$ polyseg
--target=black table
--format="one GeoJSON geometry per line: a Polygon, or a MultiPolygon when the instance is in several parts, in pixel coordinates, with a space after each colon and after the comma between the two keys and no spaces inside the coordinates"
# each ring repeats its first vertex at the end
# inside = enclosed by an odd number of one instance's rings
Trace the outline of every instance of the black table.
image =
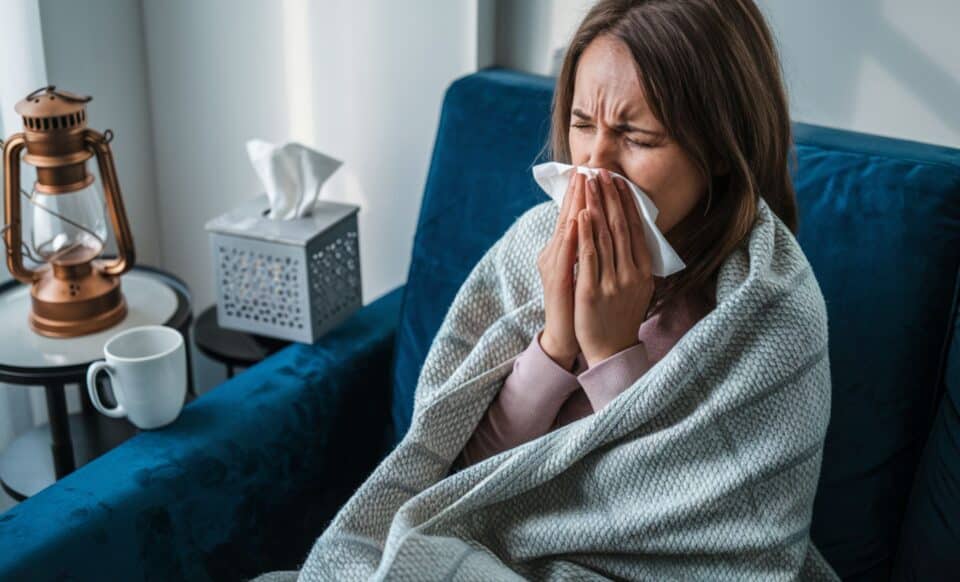
{"type": "Polygon", "coordinates": [[[233,378],[236,367],[249,367],[289,344],[288,340],[282,340],[224,328],[217,323],[216,305],[212,305],[204,310],[198,317],[194,326],[193,334],[194,340],[200,352],[214,360],[225,364],[228,378],[233,378]]]}
{"type": "MultiPolygon", "coordinates": [[[[49,423],[38,426],[17,437],[0,456],[0,468],[16,467],[16,471],[0,470],[0,483],[8,494],[16,500],[21,501],[138,433],[139,429],[125,418],[111,418],[97,412],[90,400],[86,385],[86,369],[91,362],[62,366],[22,367],[0,363],[0,382],[28,386],[42,386],[45,392],[49,423]],[[82,403],[82,413],[67,414],[65,384],[78,384],[82,403]],[[52,452],[54,475],[50,476],[47,458],[52,452]]],[[[176,312],[163,324],[181,331],[189,346],[189,333],[192,320],[191,295],[185,283],[173,275],[152,267],[137,265],[130,271],[157,278],[176,294],[176,312]]],[[[109,384],[109,376],[102,374],[97,383],[97,391],[105,405],[112,406],[117,403],[109,384]]],[[[185,405],[196,398],[191,371],[190,352],[187,348],[188,386],[185,405]]],[[[0,296],[22,285],[15,280],[0,284],[0,296]]]]}

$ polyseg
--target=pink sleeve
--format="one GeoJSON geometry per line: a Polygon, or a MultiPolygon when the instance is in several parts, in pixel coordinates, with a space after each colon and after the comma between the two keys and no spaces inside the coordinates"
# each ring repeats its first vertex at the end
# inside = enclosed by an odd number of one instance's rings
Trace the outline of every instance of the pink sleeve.
{"type": "Polygon", "coordinates": [[[585,368],[585,361],[579,355],[572,371],[566,370],[544,352],[539,342],[543,329],[534,335],[529,345],[517,358],[499,393],[487,410],[461,454],[464,467],[543,435],[550,431],[559,410],[570,394],[579,388],[576,374],[585,368]]]}
{"type": "Polygon", "coordinates": [[[578,380],[589,400],[595,413],[599,411],[622,392],[629,387],[649,369],[650,363],[645,344],[641,341],[595,364],[577,375],[578,380]]]}

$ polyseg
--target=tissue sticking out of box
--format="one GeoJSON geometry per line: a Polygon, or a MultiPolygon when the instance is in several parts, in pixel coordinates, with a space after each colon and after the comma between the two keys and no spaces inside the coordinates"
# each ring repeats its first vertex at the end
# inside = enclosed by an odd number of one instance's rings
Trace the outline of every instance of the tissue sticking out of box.
{"type": "Polygon", "coordinates": [[[295,142],[288,142],[282,145],[277,145],[258,139],[247,140],[246,146],[249,158],[266,192],[269,202],[268,218],[278,220],[290,220],[304,217],[310,214],[319,196],[323,184],[343,162],[295,142]]]}

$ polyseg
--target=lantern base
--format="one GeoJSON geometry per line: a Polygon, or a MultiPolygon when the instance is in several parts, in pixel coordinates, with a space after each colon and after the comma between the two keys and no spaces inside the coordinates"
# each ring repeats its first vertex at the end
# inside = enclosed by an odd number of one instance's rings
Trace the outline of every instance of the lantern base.
{"type": "Polygon", "coordinates": [[[127,306],[122,294],[119,276],[104,275],[95,268],[80,276],[63,279],[55,275],[55,269],[48,269],[33,285],[31,290],[32,310],[29,316],[29,326],[37,333],[44,336],[60,338],[75,337],[94,333],[108,328],[123,320],[127,313],[127,306]]]}

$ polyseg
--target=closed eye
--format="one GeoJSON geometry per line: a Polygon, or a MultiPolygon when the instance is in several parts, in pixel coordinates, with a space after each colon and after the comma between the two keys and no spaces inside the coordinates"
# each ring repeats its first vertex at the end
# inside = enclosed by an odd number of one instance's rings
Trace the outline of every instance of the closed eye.
{"type": "MultiPolygon", "coordinates": [[[[638,142],[629,138],[626,138],[626,141],[632,145],[639,147],[653,147],[654,144],[645,142],[638,142]]],[[[585,129],[592,128],[592,125],[586,124],[572,124],[571,127],[581,129],[585,129]]]]}

